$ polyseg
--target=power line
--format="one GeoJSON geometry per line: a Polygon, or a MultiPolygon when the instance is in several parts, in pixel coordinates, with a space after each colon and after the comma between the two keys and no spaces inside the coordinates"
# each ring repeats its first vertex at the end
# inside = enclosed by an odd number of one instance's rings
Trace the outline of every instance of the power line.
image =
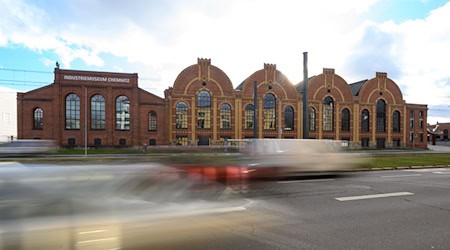
{"type": "Polygon", "coordinates": [[[20,69],[4,68],[0,68],[0,71],[11,71],[16,72],[16,71],[29,73],[33,73],[48,74],[53,74],[53,72],[49,71],[42,71],[30,70],[20,69]]]}

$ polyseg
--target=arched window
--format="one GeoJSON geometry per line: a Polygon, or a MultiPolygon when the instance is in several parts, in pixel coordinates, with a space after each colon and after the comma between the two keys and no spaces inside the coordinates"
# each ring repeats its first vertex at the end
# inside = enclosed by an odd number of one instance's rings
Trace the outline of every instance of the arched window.
{"type": "Polygon", "coordinates": [[[209,92],[205,90],[203,90],[198,93],[197,98],[197,128],[202,129],[210,129],[211,125],[211,109],[210,111],[211,103],[211,96],[209,92]]]}
{"type": "Polygon", "coordinates": [[[220,128],[223,129],[231,129],[231,106],[228,104],[222,104],[220,108],[220,128]]]}
{"type": "Polygon", "coordinates": [[[127,96],[120,96],[116,98],[116,130],[130,130],[130,102],[127,96]]]}
{"type": "Polygon", "coordinates": [[[329,96],[328,96],[324,99],[323,108],[323,131],[333,131],[334,117],[334,110],[333,99],[329,96]]]}
{"type": "Polygon", "coordinates": [[[376,126],[377,132],[385,132],[386,122],[386,106],[384,100],[381,99],[377,101],[377,107],[376,122],[376,126]]]}
{"type": "Polygon", "coordinates": [[[310,107],[309,110],[309,130],[311,131],[315,131],[316,129],[316,110],[312,107],[310,107]]]}
{"type": "Polygon", "coordinates": [[[398,111],[394,111],[393,116],[393,132],[400,132],[401,127],[400,126],[400,112],[398,111]]]}
{"type": "Polygon", "coordinates": [[[188,108],[185,102],[178,102],[176,106],[176,128],[179,129],[186,129],[187,127],[187,120],[188,108]]]}
{"type": "Polygon", "coordinates": [[[98,130],[105,129],[106,120],[105,113],[105,98],[101,95],[94,95],[91,99],[91,129],[94,129],[98,130]]]}
{"type": "Polygon", "coordinates": [[[287,106],[285,109],[284,113],[284,117],[285,127],[284,125],[285,130],[293,130],[294,128],[294,110],[292,106],[287,106]]]}
{"type": "Polygon", "coordinates": [[[65,112],[66,120],[66,129],[80,129],[80,99],[78,95],[72,93],[72,94],[67,95],[66,100],[66,108],[65,112]]]}
{"type": "Polygon", "coordinates": [[[341,131],[350,131],[350,111],[346,108],[342,110],[341,119],[341,131]]]}
{"type": "Polygon", "coordinates": [[[253,129],[254,127],[254,111],[255,113],[254,105],[250,104],[247,104],[245,107],[245,129],[253,129]]]}
{"type": "Polygon", "coordinates": [[[264,96],[264,101],[263,122],[263,126],[264,130],[275,130],[276,118],[276,106],[275,97],[273,94],[269,93],[264,96]]]}
{"type": "Polygon", "coordinates": [[[369,111],[367,109],[363,109],[361,113],[361,132],[369,132],[369,120],[370,122],[369,115],[369,111]]]}
{"type": "Polygon", "coordinates": [[[33,113],[33,121],[34,119],[33,128],[35,129],[42,130],[43,128],[43,110],[40,108],[36,108],[33,113]]]}
{"type": "Polygon", "coordinates": [[[148,124],[149,128],[147,128],[151,131],[156,131],[157,129],[157,116],[156,112],[152,111],[150,113],[149,111],[148,118],[148,124]]]}

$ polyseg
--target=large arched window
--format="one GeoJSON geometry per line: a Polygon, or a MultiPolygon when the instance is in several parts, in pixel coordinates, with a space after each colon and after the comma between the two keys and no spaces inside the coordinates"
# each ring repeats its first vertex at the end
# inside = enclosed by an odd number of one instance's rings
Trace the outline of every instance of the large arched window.
{"type": "Polygon", "coordinates": [[[270,93],[264,96],[264,101],[263,122],[263,126],[264,130],[275,130],[276,118],[276,100],[274,95],[270,93]]]}
{"type": "Polygon", "coordinates": [[[245,129],[253,129],[254,127],[254,111],[255,113],[254,105],[250,104],[247,104],[245,107],[245,129]]]}
{"type": "Polygon", "coordinates": [[[127,96],[120,96],[116,98],[116,130],[130,130],[130,102],[127,96]]]}
{"type": "Polygon", "coordinates": [[[94,95],[91,99],[91,129],[102,130],[100,129],[105,129],[106,120],[105,113],[105,98],[101,95],[94,95]]]}
{"type": "Polygon", "coordinates": [[[394,111],[393,116],[393,132],[400,132],[401,127],[400,126],[400,112],[398,111],[394,111]]]}
{"type": "Polygon", "coordinates": [[[33,124],[33,128],[36,129],[40,130],[43,129],[43,110],[40,108],[36,108],[33,112],[33,119],[34,123],[33,124]]]}
{"type": "Polygon", "coordinates": [[[376,122],[376,126],[377,132],[385,132],[386,130],[386,106],[384,100],[381,99],[377,101],[377,107],[376,122]]]}
{"type": "Polygon", "coordinates": [[[324,99],[323,108],[323,131],[333,131],[334,117],[334,106],[333,99],[329,96],[328,96],[324,99]]]}
{"type": "Polygon", "coordinates": [[[198,93],[197,98],[197,128],[202,129],[210,129],[211,125],[211,113],[210,115],[211,109],[210,111],[211,103],[211,96],[209,92],[205,90],[203,90],[198,93]]]}
{"type": "Polygon", "coordinates": [[[148,118],[148,129],[151,131],[156,131],[157,129],[157,116],[156,112],[152,111],[150,113],[149,111],[148,118]]]}
{"type": "Polygon", "coordinates": [[[178,102],[176,106],[176,128],[179,129],[186,129],[187,127],[187,120],[188,108],[185,102],[178,102]]]}
{"type": "Polygon", "coordinates": [[[223,129],[231,129],[231,107],[230,105],[225,103],[226,104],[222,104],[220,108],[220,128],[223,129]]]}
{"type": "Polygon", "coordinates": [[[309,130],[311,131],[315,131],[316,129],[316,110],[312,107],[310,107],[309,110],[309,130]]]}
{"type": "Polygon", "coordinates": [[[369,132],[369,120],[370,122],[369,115],[369,111],[367,109],[363,109],[361,113],[361,132],[369,132]]]}
{"type": "Polygon", "coordinates": [[[346,108],[342,110],[341,119],[341,131],[350,131],[350,111],[346,108]]]}
{"type": "Polygon", "coordinates": [[[287,106],[285,109],[284,114],[285,130],[293,130],[294,128],[294,110],[292,106],[287,106]]]}
{"type": "Polygon", "coordinates": [[[66,100],[66,107],[65,111],[66,121],[66,129],[80,129],[80,99],[78,95],[72,93],[72,94],[67,95],[66,100]]]}

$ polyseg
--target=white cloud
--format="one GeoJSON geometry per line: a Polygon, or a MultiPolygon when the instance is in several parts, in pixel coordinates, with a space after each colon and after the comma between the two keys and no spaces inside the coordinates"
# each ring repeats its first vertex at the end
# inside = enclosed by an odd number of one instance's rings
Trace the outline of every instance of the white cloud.
{"type": "Polygon", "coordinates": [[[68,68],[76,59],[81,59],[87,65],[105,67],[105,62],[101,54],[110,54],[128,61],[129,65],[114,65],[105,70],[116,70],[121,72],[133,66],[131,71],[139,73],[141,87],[161,96],[184,68],[196,63],[197,57],[212,58],[212,64],[222,69],[236,86],[255,71],[261,69],[264,63],[274,63],[294,84],[302,80],[302,52],[309,51],[309,75],[320,74],[323,67],[330,67],[350,83],[375,76],[375,71],[384,71],[400,85],[406,102],[430,104],[449,103],[450,89],[450,77],[448,69],[450,54],[448,47],[450,43],[450,3],[432,11],[426,18],[407,21],[398,24],[393,22],[377,23],[366,19],[366,15],[379,0],[345,0],[339,1],[330,0],[310,1],[280,0],[276,2],[269,0],[242,0],[214,1],[208,0],[136,1],[131,4],[118,1],[59,1],[45,7],[20,1],[0,1],[0,8],[5,10],[0,17],[0,47],[8,43],[22,44],[36,51],[53,50],[58,56],[63,68],[68,68]]]}

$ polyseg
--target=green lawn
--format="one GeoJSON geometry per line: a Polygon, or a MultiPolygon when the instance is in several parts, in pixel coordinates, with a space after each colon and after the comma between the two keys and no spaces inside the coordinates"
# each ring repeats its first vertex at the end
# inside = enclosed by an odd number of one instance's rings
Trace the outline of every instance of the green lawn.
{"type": "Polygon", "coordinates": [[[396,155],[392,156],[387,155],[379,156],[374,156],[367,162],[361,167],[374,168],[391,167],[414,166],[427,166],[446,165],[450,165],[450,154],[418,154],[416,155],[408,155],[400,156],[396,155]]]}

